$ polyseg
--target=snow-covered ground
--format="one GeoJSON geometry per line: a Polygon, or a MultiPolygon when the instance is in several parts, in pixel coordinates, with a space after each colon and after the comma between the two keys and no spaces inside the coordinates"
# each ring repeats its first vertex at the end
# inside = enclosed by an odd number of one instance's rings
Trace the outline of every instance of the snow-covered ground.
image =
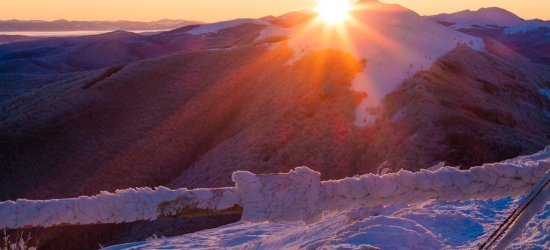
{"type": "MultiPolygon", "coordinates": [[[[107,248],[111,250],[128,249],[286,249],[459,249],[477,249],[520,203],[524,196],[486,200],[472,200],[461,202],[447,202],[439,200],[432,200],[412,205],[402,203],[397,205],[368,207],[360,206],[341,212],[331,213],[325,212],[325,219],[316,223],[307,224],[300,222],[259,223],[239,222],[218,228],[181,236],[168,238],[154,236],[146,241],[120,245],[107,248]]],[[[550,249],[550,204],[547,200],[543,210],[532,219],[511,245],[511,249],[550,249]]],[[[504,161],[505,164],[523,165],[538,161],[550,159],[550,147],[545,150],[535,154],[504,161]]]]}
{"type": "Polygon", "coordinates": [[[430,17],[430,19],[437,21],[443,21],[451,23],[453,24],[448,27],[455,29],[465,29],[478,28],[493,29],[499,27],[506,27],[503,31],[507,34],[513,34],[537,29],[541,27],[546,27],[550,28],[550,22],[538,20],[524,20],[512,13],[506,10],[494,7],[492,8],[482,8],[476,11],[466,10],[450,14],[441,14],[430,17]]]}
{"type": "Polygon", "coordinates": [[[456,47],[459,42],[478,50],[485,48],[482,40],[442,26],[435,22],[420,16],[414,12],[398,5],[385,4],[375,1],[366,1],[362,3],[358,3],[352,13],[352,17],[342,26],[328,24],[317,19],[300,25],[288,28],[273,26],[264,29],[257,41],[271,37],[290,37],[285,42],[296,52],[289,64],[310,52],[330,48],[336,49],[351,53],[355,57],[359,59],[363,58],[367,60],[366,69],[355,78],[352,88],[359,91],[365,91],[368,95],[359,106],[356,111],[356,124],[363,127],[376,118],[367,109],[377,107],[383,97],[394,90],[405,79],[413,76],[417,71],[429,69],[434,61],[456,47]]]}
{"type": "MultiPolygon", "coordinates": [[[[366,208],[358,207],[345,212],[328,214],[323,222],[307,225],[298,222],[290,223],[253,223],[239,222],[218,228],[176,237],[151,239],[147,241],[114,246],[107,249],[270,249],[362,249],[370,249],[376,247],[383,249],[472,249],[478,246],[480,241],[498,225],[514,207],[518,200],[510,198],[496,200],[484,201],[451,202],[430,201],[412,206],[404,204],[385,207],[366,208]]],[[[529,232],[524,238],[548,237],[543,235],[550,233],[548,222],[544,223],[541,215],[533,223],[538,226],[546,227],[546,231],[538,232],[529,232]]],[[[546,210],[550,209],[547,205],[546,210]]]]}

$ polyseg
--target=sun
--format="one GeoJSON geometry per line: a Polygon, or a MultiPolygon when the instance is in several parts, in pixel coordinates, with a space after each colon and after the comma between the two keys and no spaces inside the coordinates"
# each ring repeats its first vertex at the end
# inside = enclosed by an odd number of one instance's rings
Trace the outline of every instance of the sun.
{"type": "Polygon", "coordinates": [[[348,0],[317,0],[318,5],[316,10],[319,14],[319,18],[325,22],[333,24],[338,24],[343,22],[350,17],[349,12],[351,11],[352,7],[348,0]]]}

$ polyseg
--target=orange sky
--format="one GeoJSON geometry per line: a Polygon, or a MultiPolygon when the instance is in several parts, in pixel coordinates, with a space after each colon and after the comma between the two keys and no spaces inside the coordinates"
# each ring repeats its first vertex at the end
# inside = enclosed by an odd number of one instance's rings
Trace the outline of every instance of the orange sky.
{"type": "MultiPolygon", "coordinates": [[[[124,20],[149,21],[163,19],[175,19],[196,20],[209,22],[233,19],[241,17],[260,17],[268,15],[278,15],[295,10],[315,7],[315,0],[0,0],[0,20],[14,19],[25,20],[54,20],[58,19],[77,20],[124,20]]],[[[550,20],[550,0],[411,0],[380,0],[387,3],[398,3],[423,15],[447,12],[454,12],[466,9],[476,10],[481,7],[490,7],[495,6],[507,9],[526,19],[540,18],[546,20],[550,20]]]]}

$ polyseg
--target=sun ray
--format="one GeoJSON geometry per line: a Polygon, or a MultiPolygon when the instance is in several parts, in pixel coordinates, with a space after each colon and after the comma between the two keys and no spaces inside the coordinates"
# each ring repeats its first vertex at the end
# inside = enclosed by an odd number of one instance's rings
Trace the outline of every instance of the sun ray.
{"type": "Polygon", "coordinates": [[[344,0],[317,0],[318,7],[316,9],[319,14],[319,19],[327,23],[332,24],[340,24],[346,20],[350,17],[349,13],[352,9],[352,5],[348,1],[344,0]]]}

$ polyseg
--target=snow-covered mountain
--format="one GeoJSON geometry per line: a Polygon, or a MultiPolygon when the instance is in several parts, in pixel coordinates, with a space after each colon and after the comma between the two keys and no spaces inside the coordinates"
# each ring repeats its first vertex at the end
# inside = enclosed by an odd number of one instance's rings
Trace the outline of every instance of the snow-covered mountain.
{"type": "Polygon", "coordinates": [[[291,27],[272,26],[264,29],[256,40],[260,41],[274,37],[287,37],[286,44],[295,51],[291,62],[311,52],[329,48],[350,52],[354,57],[366,59],[367,65],[364,71],[356,76],[351,87],[358,91],[364,91],[368,95],[356,109],[356,124],[362,127],[376,119],[369,111],[378,106],[383,97],[394,90],[404,80],[413,76],[416,72],[429,68],[435,60],[456,47],[460,43],[480,51],[484,48],[483,40],[445,28],[432,21],[420,16],[414,12],[398,5],[383,4],[377,1],[360,1],[355,5],[349,25],[342,29],[338,26],[332,26],[316,19],[291,27]]]}
{"type": "Polygon", "coordinates": [[[550,21],[534,20],[525,20],[506,10],[495,7],[490,8],[482,8],[476,11],[466,10],[449,14],[441,14],[428,17],[435,21],[443,23],[451,28],[456,29],[504,29],[504,33],[508,34],[512,34],[534,30],[545,27],[550,29],[550,21]]]}
{"type": "MultiPolygon", "coordinates": [[[[402,168],[414,171],[443,162],[464,168],[534,153],[550,144],[550,97],[550,68],[501,39],[481,39],[488,37],[446,27],[399,6],[362,0],[343,32],[320,23],[310,11],[296,12],[281,16],[188,26],[156,34],[117,32],[85,37],[53,38],[0,45],[0,163],[0,201],[22,198],[37,199],[67,198],[132,187],[154,187],[162,185],[172,188],[218,187],[232,185],[231,172],[242,170],[262,174],[283,172],[304,165],[322,173],[323,178],[333,179],[373,172],[381,165],[394,172],[402,168]]],[[[159,221],[36,230],[45,249],[86,248],[142,240],[154,234],[172,236],[236,221],[238,216],[181,220],[165,219],[159,221]]],[[[534,45],[537,38],[529,38],[539,57],[550,56],[548,52],[534,45]]],[[[502,30],[499,35],[518,38],[533,31],[506,34],[502,30]]]]}

